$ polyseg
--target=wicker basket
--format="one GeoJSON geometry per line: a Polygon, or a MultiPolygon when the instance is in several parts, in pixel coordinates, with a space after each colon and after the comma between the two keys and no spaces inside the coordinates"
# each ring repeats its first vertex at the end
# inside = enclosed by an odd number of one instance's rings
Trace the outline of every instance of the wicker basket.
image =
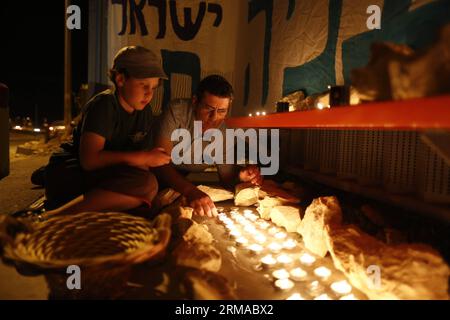
{"type": "Polygon", "coordinates": [[[122,288],[126,284],[130,270],[133,265],[159,257],[164,253],[169,241],[171,232],[171,217],[167,214],[160,215],[153,222],[137,217],[121,213],[110,212],[110,213],[87,212],[74,215],[54,217],[42,223],[31,225],[22,224],[17,220],[5,219],[0,229],[0,233],[3,245],[3,258],[21,268],[25,267],[40,271],[44,273],[50,288],[50,297],[61,298],[115,298],[120,296],[122,288]],[[81,271],[81,290],[69,290],[66,281],[70,275],[65,272],[70,265],[77,265],[81,271]]]}

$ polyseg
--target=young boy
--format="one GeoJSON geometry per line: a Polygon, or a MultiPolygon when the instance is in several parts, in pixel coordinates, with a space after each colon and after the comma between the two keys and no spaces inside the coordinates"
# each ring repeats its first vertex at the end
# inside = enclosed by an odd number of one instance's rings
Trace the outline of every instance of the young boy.
{"type": "MultiPolygon", "coordinates": [[[[149,105],[155,90],[163,79],[168,79],[159,63],[157,56],[145,47],[129,46],[121,49],[115,57],[113,67],[110,71],[110,78],[114,85],[114,89],[107,90],[96,95],[86,104],[78,130],[74,135],[74,144],[81,167],[81,181],[66,181],[71,184],[78,184],[83,194],[61,207],[47,212],[48,215],[57,214],[68,214],[86,211],[125,211],[135,208],[150,205],[158,190],[158,184],[150,168],[161,166],[170,163],[170,156],[161,148],[151,149],[152,110],[149,105]]],[[[47,193],[54,193],[57,179],[66,179],[62,172],[48,170],[46,182],[47,193]],[[52,179],[55,183],[52,187],[52,179]]],[[[74,189],[72,185],[69,189],[74,189]]]]}

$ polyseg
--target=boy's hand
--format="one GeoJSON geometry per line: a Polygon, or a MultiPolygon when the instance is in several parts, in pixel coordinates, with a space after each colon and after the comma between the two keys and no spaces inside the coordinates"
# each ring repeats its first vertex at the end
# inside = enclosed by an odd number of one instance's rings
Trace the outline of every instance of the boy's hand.
{"type": "Polygon", "coordinates": [[[214,203],[208,195],[197,188],[193,188],[185,195],[189,206],[193,208],[195,214],[202,216],[206,215],[209,217],[217,216],[217,210],[214,203]]]}
{"type": "Polygon", "coordinates": [[[149,151],[140,151],[130,154],[130,158],[129,165],[137,167],[157,167],[168,164],[172,158],[168,155],[163,148],[155,148],[149,151]]]}
{"type": "Polygon", "coordinates": [[[147,152],[146,166],[151,167],[157,167],[165,165],[171,162],[171,156],[166,153],[164,148],[155,148],[147,152]]]}
{"type": "Polygon", "coordinates": [[[240,181],[245,182],[249,182],[255,185],[261,185],[263,181],[263,177],[261,176],[260,169],[258,166],[254,165],[249,165],[244,168],[240,170],[239,177],[240,181]]]}

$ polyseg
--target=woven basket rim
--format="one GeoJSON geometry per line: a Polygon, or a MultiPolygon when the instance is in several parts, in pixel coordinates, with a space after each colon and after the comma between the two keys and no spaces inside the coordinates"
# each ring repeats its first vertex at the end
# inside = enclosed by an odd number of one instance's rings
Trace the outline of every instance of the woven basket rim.
{"type": "MultiPolygon", "coordinates": [[[[66,268],[71,265],[75,265],[82,266],[86,268],[100,268],[121,266],[141,263],[154,257],[165,250],[169,242],[171,234],[170,224],[171,218],[169,214],[162,214],[156,217],[153,221],[149,221],[143,218],[131,216],[119,212],[118,214],[126,215],[127,219],[145,220],[157,231],[159,240],[154,244],[150,243],[146,244],[139,248],[126,252],[126,251],[108,255],[104,255],[93,257],[88,257],[64,259],[53,259],[45,260],[32,257],[17,252],[16,248],[20,245],[21,241],[15,241],[8,243],[4,246],[3,257],[14,262],[23,263],[44,269],[55,269],[66,268]],[[164,222],[164,219],[168,221],[164,222]]],[[[45,222],[47,223],[54,219],[64,219],[68,217],[55,217],[45,222]]],[[[30,231],[30,234],[40,228],[40,227],[30,231]]],[[[76,218],[77,214],[69,218],[76,218]]],[[[13,240],[18,240],[17,237],[13,240]]],[[[80,214],[86,214],[87,212],[80,214]]]]}

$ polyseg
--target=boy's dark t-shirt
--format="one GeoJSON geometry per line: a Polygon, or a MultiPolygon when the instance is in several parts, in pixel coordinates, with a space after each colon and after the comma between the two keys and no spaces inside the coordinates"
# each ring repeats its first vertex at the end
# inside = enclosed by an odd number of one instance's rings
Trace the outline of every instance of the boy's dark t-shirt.
{"type": "Polygon", "coordinates": [[[152,147],[152,127],[154,123],[154,119],[151,108],[148,104],[142,111],[134,110],[131,114],[126,112],[120,104],[116,95],[113,90],[108,89],[96,95],[87,103],[83,113],[81,121],[77,129],[78,133],[74,137],[74,143],[78,152],[79,140],[83,132],[93,132],[105,138],[105,145],[104,150],[115,151],[128,151],[147,150],[152,147]]]}

